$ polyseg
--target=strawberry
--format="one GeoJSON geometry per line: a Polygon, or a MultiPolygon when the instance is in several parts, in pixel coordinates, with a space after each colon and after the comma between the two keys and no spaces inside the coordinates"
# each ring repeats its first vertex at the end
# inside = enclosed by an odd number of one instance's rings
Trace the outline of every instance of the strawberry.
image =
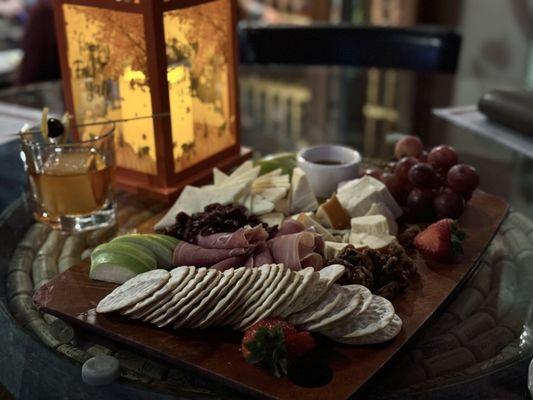
{"type": "Polygon", "coordinates": [[[455,221],[451,219],[443,219],[429,226],[415,237],[414,244],[418,251],[424,256],[440,262],[450,261],[455,254],[463,254],[463,249],[461,243],[466,237],[465,233],[459,229],[455,221]]]}
{"type": "Polygon", "coordinates": [[[298,357],[314,349],[315,345],[314,340],[310,334],[306,331],[298,332],[295,327],[282,319],[274,318],[268,318],[258,322],[246,331],[242,340],[242,345],[241,350],[246,360],[251,363],[260,365],[268,369],[277,377],[287,373],[287,362],[298,357]]]}

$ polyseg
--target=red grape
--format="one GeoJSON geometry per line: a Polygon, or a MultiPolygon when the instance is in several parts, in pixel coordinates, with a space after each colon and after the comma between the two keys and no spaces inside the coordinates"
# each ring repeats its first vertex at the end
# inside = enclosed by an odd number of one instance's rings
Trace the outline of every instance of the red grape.
{"type": "Polygon", "coordinates": [[[450,188],[460,193],[468,194],[474,191],[478,187],[479,183],[479,176],[475,168],[471,166],[464,164],[459,164],[452,167],[449,171],[447,175],[447,182],[450,188]]]}
{"type": "Polygon", "coordinates": [[[419,162],[416,158],[412,157],[404,157],[398,161],[395,167],[394,172],[398,178],[402,181],[408,181],[408,175],[410,168],[419,162]]]}
{"type": "Polygon", "coordinates": [[[424,163],[428,162],[428,152],[424,150],[421,154],[417,157],[419,161],[424,163]]]}
{"type": "Polygon", "coordinates": [[[438,179],[437,174],[434,168],[430,164],[424,163],[418,163],[411,167],[408,173],[408,178],[411,183],[416,187],[434,187],[438,183],[438,179]]]}
{"type": "Polygon", "coordinates": [[[363,171],[362,176],[363,176],[367,175],[375,178],[379,180],[380,179],[383,172],[380,169],[376,168],[371,168],[363,171]]]}
{"type": "Polygon", "coordinates": [[[434,190],[427,188],[413,188],[407,198],[406,205],[407,211],[410,216],[418,219],[429,216],[433,209],[434,190]]]}
{"type": "Polygon", "coordinates": [[[398,203],[403,204],[410,188],[395,175],[390,173],[382,173],[381,180],[398,203]]]}
{"type": "Polygon", "coordinates": [[[397,163],[395,161],[391,161],[384,167],[384,171],[387,172],[393,172],[397,163]]]}
{"type": "Polygon", "coordinates": [[[395,148],[395,156],[398,160],[405,156],[409,156],[418,157],[422,153],[423,149],[423,145],[421,140],[416,136],[406,136],[397,141],[395,148]]]}
{"type": "Polygon", "coordinates": [[[440,145],[431,150],[428,156],[428,162],[433,165],[437,169],[447,171],[453,166],[457,164],[458,160],[458,155],[456,151],[453,147],[445,145],[440,145]]]}
{"type": "Polygon", "coordinates": [[[448,218],[456,219],[460,217],[464,211],[465,205],[465,201],[461,195],[450,188],[446,188],[438,194],[433,201],[434,211],[436,215],[439,219],[448,218]]]}

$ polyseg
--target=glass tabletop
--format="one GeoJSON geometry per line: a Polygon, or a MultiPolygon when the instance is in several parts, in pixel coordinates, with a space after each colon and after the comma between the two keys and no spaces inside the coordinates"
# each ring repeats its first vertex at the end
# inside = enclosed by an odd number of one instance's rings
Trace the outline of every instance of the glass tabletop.
{"type": "MultiPolygon", "coordinates": [[[[531,288],[533,284],[533,229],[531,199],[529,159],[486,138],[464,131],[438,120],[431,112],[432,108],[457,105],[452,89],[462,82],[461,77],[415,73],[406,71],[323,67],[272,67],[242,67],[240,73],[242,142],[262,154],[294,150],[317,143],[346,144],[360,149],[367,158],[389,158],[397,133],[417,133],[429,145],[447,143],[456,147],[464,161],[477,167],[481,176],[481,189],[502,196],[510,202],[512,210],[482,258],[474,274],[454,298],[426,325],[409,345],[377,376],[357,394],[356,398],[440,398],[445,399],[495,397],[514,399],[528,398],[527,371],[533,349],[524,327],[533,327],[531,288]]],[[[12,361],[12,366],[0,363],[0,382],[17,398],[31,398],[37,389],[60,396],[76,397],[74,388],[82,393],[78,397],[92,396],[96,398],[150,398],[152,391],[161,392],[161,398],[209,396],[234,398],[236,394],[192,374],[77,331],[71,333],[70,328],[49,317],[46,323],[64,335],[52,352],[42,336],[33,339],[9,310],[17,305],[8,304],[8,291],[22,282],[6,282],[9,261],[33,222],[24,200],[13,203],[4,213],[0,225],[3,240],[0,250],[2,254],[0,296],[0,359],[12,361]],[[126,367],[121,381],[103,389],[84,386],[80,379],[80,363],[88,355],[100,352],[118,354],[126,367]]],[[[58,115],[64,109],[60,81],[0,91],[0,102],[39,108],[47,105],[58,115]]],[[[127,232],[161,210],[162,206],[126,195],[121,195],[122,232],[127,232]]],[[[79,249],[78,257],[99,238],[85,238],[79,249]]],[[[59,270],[66,267],[59,254],[55,254],[59,270]]],[[[14,168],[1,174],[15,175],[14,168]]],[[[19,289],[31,292],[33,287],[19,289]]]]}

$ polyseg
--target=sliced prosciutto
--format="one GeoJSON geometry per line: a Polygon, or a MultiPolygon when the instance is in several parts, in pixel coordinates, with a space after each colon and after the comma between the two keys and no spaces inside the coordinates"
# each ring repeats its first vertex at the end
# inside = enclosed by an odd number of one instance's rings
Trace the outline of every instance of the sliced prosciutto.
{"type": "Polygon", "coordinates": [[[276,237],[267,242],[274,262],[278,263],[282,263],[286,266],[294,270],[298,270],[310,266],[318,270],[323,267],[324,261],[322,256],[324,249],[324,242],[316,239],[321,237],[314,232],[308,231],[299,232],[276,237]]]}
{"type": "Polygon", "coordinates": [[[181,242],[176,248],[173,255],[173,266],[187,266],[210,267],[227,259],[237,257],[243,257],[243,261],[245,261],[253,251],[253,247],[245,248],[213,249],[203,247],[185,242],[181,242]]]}
{"type": "Polygon", "coordinates": [[[268,239],[268,232],[261,226],[257,226],[250,228],[241,228],[232,233],[219,233],[205,236],[199,235],[197,237],[197,245],[201,247],[213,249],[247,248],[254,245],[254,243],[263,242],[268,239]]]}

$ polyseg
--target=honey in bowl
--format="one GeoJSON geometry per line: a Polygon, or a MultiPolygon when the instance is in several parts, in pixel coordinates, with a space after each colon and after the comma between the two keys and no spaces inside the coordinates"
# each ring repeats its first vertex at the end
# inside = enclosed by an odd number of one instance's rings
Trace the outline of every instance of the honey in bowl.
{"type": "Polygon", "coordinates": [[[344,164],[344,162],[337,160],[311,160],[310,162],[314,163],[315,164],[326,165],[335,166],[344,164]]]}

